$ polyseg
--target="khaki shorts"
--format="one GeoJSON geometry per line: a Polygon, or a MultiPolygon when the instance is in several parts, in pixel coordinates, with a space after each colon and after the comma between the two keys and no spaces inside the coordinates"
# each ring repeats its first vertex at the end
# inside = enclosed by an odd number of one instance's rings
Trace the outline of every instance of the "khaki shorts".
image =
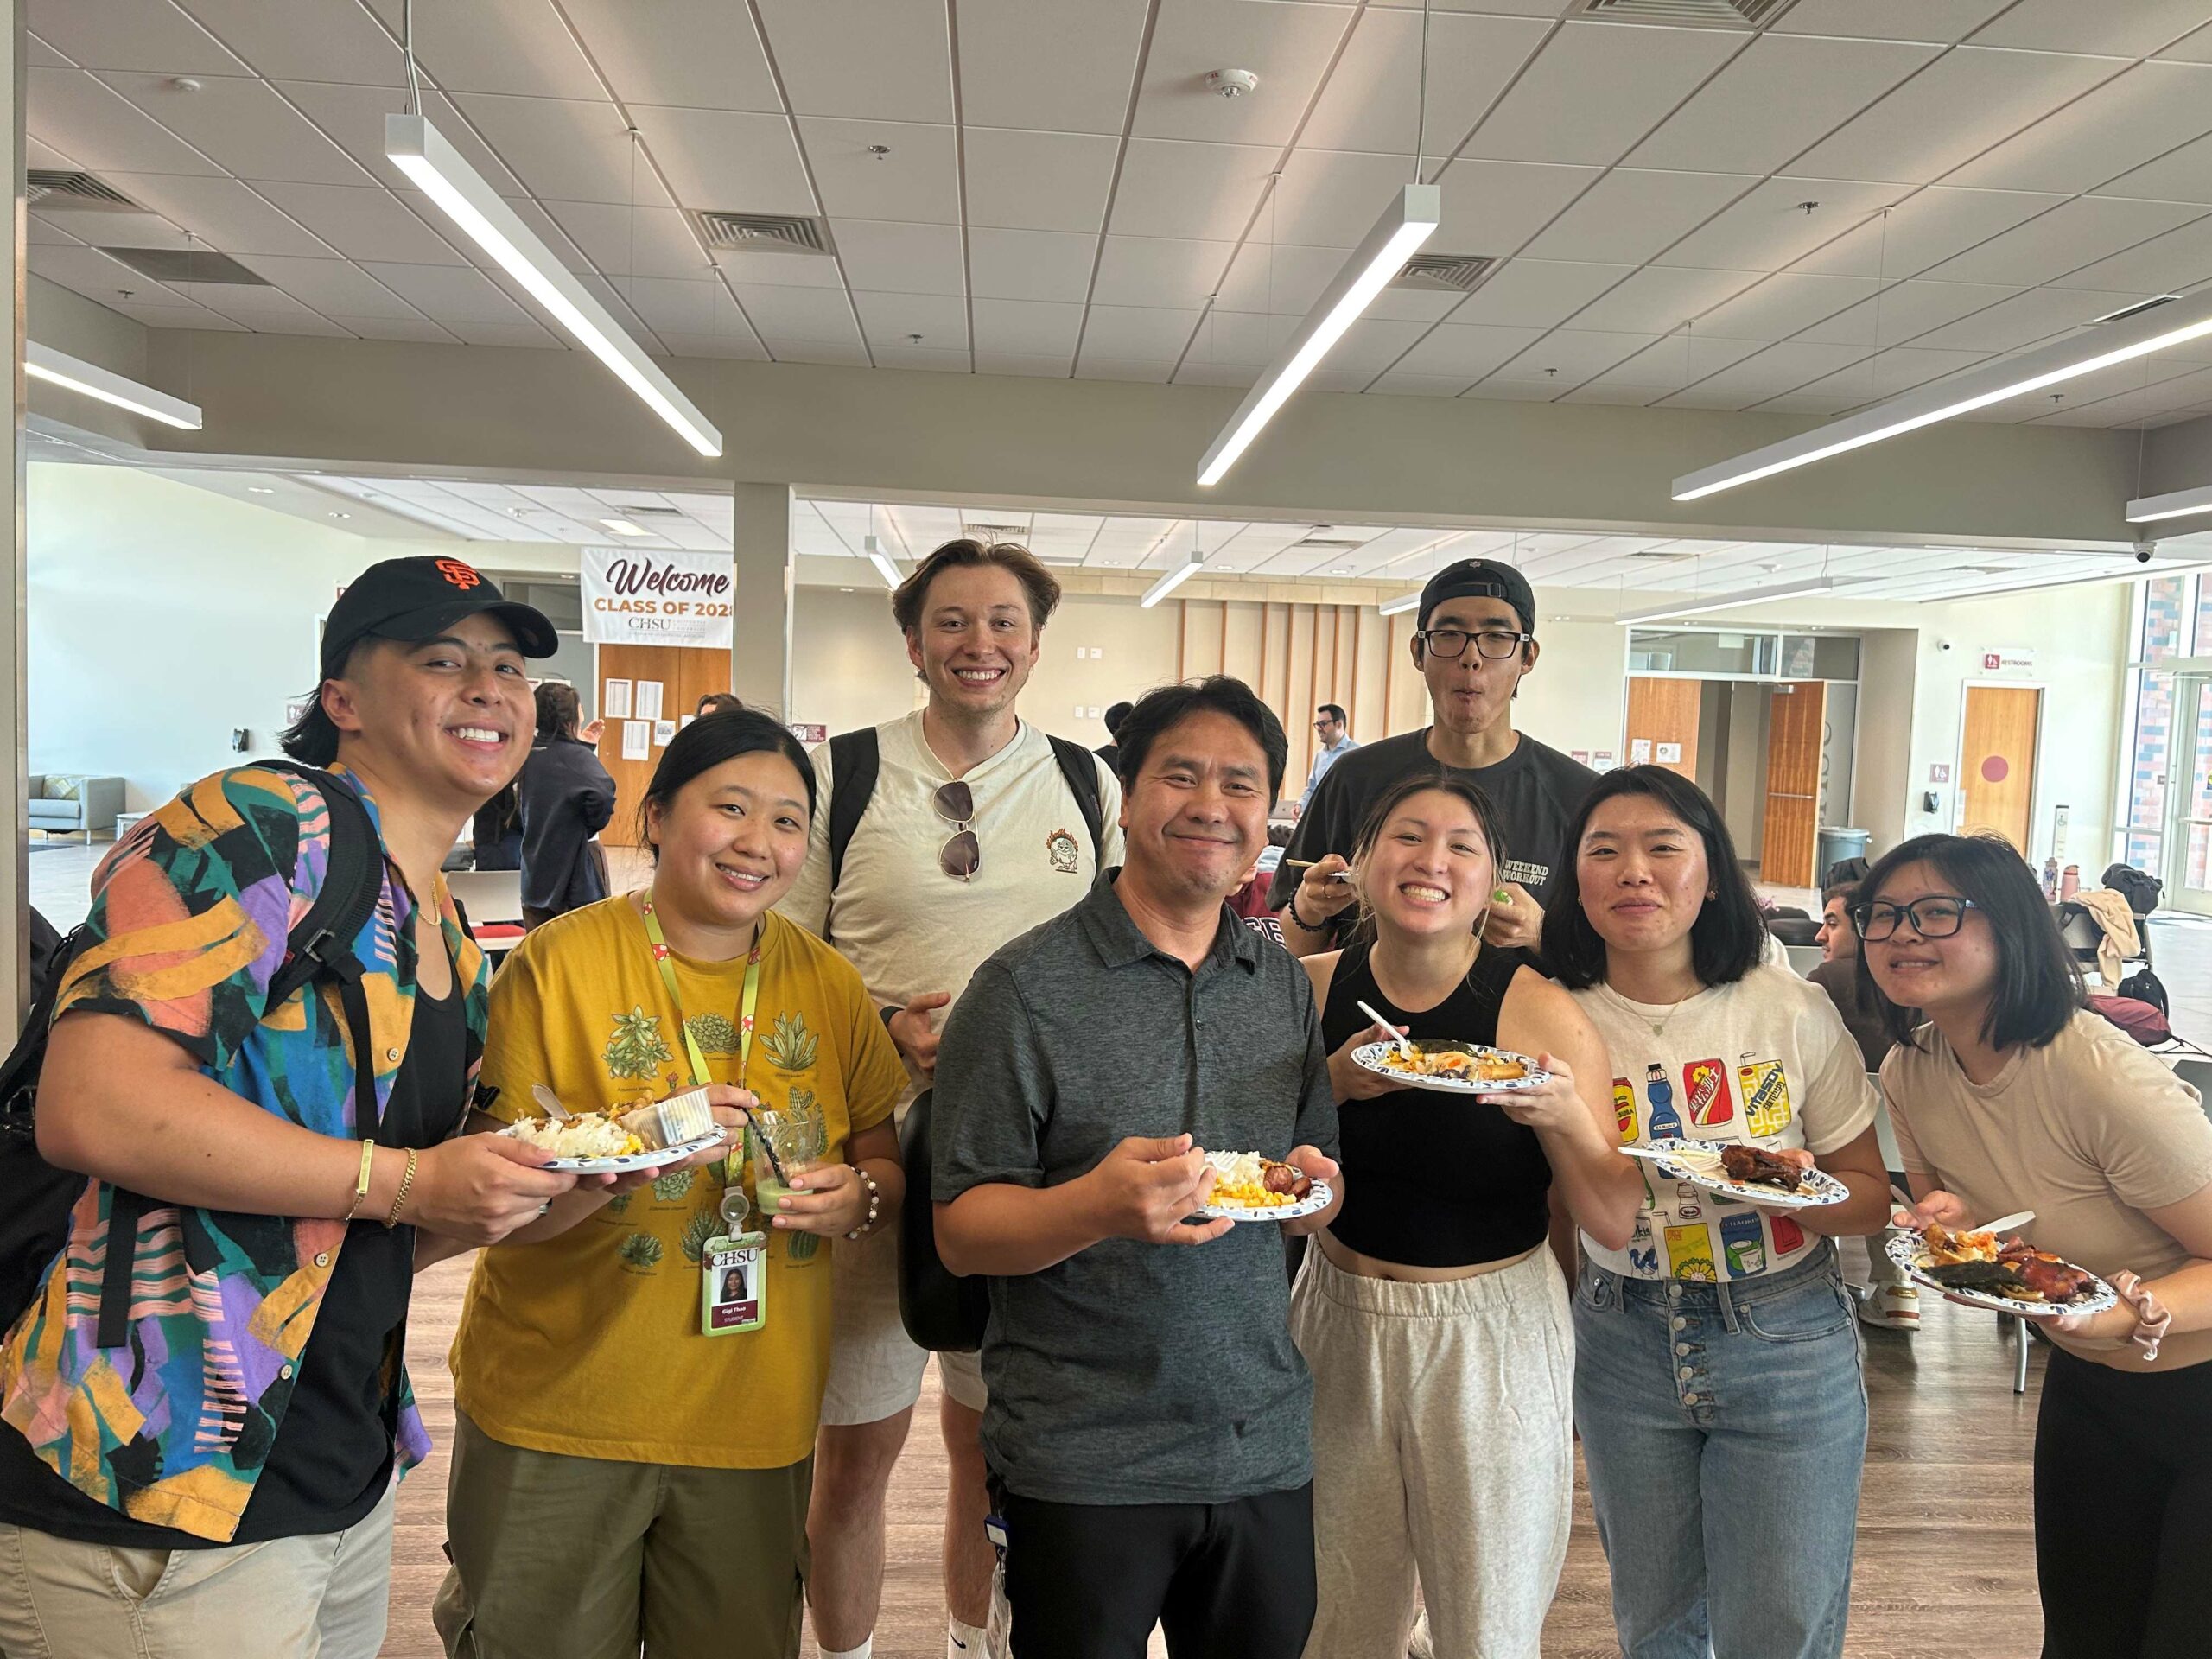
{"type": "MultiPolygon", "coordinates": [[[[929,1355],[908,1338],[899,1312],[897,1281],[899,1240],[896,1229],[888,1229],[860,1242],[838,1241],[836,1249],[832,1362],[819,1421],[825,1426],[860,1425],[890,1418],[918,1402],[929,1355]]],[[[982,1412],[987,1399],[977,1354],[946,1353],[937,1355],[941,1382],[947,1395],[971,1410],[982,1412]]]]}
{"type": "Polygon", "coordinates": [[[389,1491],[365,1518],[344,1531],[213,1548],[171,1550],[118,1548],[67,1540],[27,1528],[0,1524],[0,1652],[12,1659],[117,1659],[124,1655],[158,1654],[168,1659],[374,1659],[384,1642],[389,1602],[395,1491],[389,1491]]]}
{"type": "Polygon", "coordinates": [[[635,1659],[639,1651],[675,1656],[729,1654],[753,1659],[798,1659],[808,1559],[805,1528],[813,1460],[763,1471],[679,1467],[541,1452],[495,1441],[457,1411],[448,1506],[449,1570],[433,1608],[433,1621],[451,1659],[635,1659]]]}

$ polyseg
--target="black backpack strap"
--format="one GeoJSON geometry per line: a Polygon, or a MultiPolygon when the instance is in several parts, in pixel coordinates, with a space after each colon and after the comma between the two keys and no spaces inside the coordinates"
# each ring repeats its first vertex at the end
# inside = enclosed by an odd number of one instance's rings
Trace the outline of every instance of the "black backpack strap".
{"type": "Polygon", "coordinates": [[[1063,776],[1074,797],[1090,835],[1094,857],[1094,867],[1103,865],[1103,805],[1097,776],[1097,758],[1094,752],[1071,740],[1054,735],[1049,739],[1063,776]]]}
{"type": "Polygon", "coordinates": [[[833,736],[830,743],[833,778],[830,814],[829,843],[831,905],[841,879],[847,849],[872,796],[880,764],[878,735],[874,728],[865,728],[833,736]]]}

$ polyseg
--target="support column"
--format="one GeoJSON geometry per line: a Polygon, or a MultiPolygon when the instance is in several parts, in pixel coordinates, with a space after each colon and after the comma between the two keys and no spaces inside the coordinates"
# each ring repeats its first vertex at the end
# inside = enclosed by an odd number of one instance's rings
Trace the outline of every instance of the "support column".
{"type": "Polygon", "coordinates": [[[5,918],[4,948],[0,948],[0,1007],[8,1010],[8,1029],[19,1028],[29,996],[28,746],[26,647],[27,575],[24,547],[25,454],[25,385],[22,370],[25,302],[25,0],[0,0],[0,48],[8,54],[0,82],[3,98],[10,203],[4,254],[4,291],[10,335],[7,362],[9,463],[4,471],[5,501],[0,501],[0,565],[8,595],[7,619],[0,629],[0,731],[4,733],[8,762],[0,767],[0,918],[5,918]]]}
{"type": "Polygon", "coordinates": [[[731,689],[750,707],[766,708],[787,721],[792,711],[791,653],[796,565],[791,543],[792,493],[787,485],[740,483],[734,486],[733,505],[734,624],[731,689]]]}

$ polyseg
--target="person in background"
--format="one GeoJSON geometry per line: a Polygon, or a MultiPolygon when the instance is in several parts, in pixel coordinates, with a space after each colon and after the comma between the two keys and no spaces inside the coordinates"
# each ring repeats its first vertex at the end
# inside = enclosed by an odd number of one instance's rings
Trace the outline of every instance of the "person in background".
{"type": "Polygon", "coordinates": [[[1339,706],[1330,702],[1319,706],[1314,727],[1319,741],[1307,779],[1298,804],[1301,816],[1309,805],[1322,779],[1337,760],[1361,745],[1349,734],[1345,711],[1339,706]]]}
{"type": "Polygon", "coordinates": [[[1064,914],[1007,944],[979,968],[952,1013],[939,1054],[933,1128],[936,1239],[950,1271],[988,1277],[991,1312],[982,1357],[990,1398],[982,1433],[1003,1531],[1014,1659],[1141,1659],[1156,1622],[1174,1659],[1298,1659],[1315,1613],[1311,1379],[1290,1338],[1282,1234],[1325,1227],[1342,1201],[1333,1103],[1312,988],[1295,963],[1241,925],[1222,902],[1251,864],[1281,782],[1287,747],[1279,721],[1242,682],[1220,676],[1148,692],[1122,728],[1127,861],[1064,914]],[[1207,1151],[1275,1157],[1333,1186],[1328,1206],[1296,1221],[1191,1224],[1214,1185],[1207,1151]]]}
{"type": "Polygon", "coordinates": [[[1443,769],[1478,787],[1493,805],[1501,839],[1516,855],[1500,868],[1501,881],[1485,919],[1485,940],[1500,948],[1533,949],[1539,941],[1564,830],[1599,774],[1514,728],[1510,706],[1522,681],[1538,662],[1534,594],[1520,571],[1491,561],[1466,559],[1438,572],[1423,588],[1410,650],[1433,704],[1433,722],[1425,729],[1369,742],[1332,765],[1300,818],[1287,858],[1277,870],[1271,894],[1290,948],[1300,956],[1336,947],[1350,924],[1354,894],[1341,880],[1357,829],[1374,801],[1402,777],[1443,769]]]}
{"type": "Polygon", "coordinates": [[[594,838],[613,817],[617,788],[594,747],[599,722],[593,722],[588,737],[579,733],[580,701],[574,686],[548,680],[536,687],[537,740],[518,781],[523,830],[522,900],[524,924],[529,929],[607,897],[609,887],[605,855],[594,838]]]}
{"type": "Polygon", "coordinates": [[[1134,706],[1129,701],[1120,701],[1108,707],[1104,714],[1103,721],[1109,734],[1109,742],[1095,751],[1106,763],[1109,769],[1118,776],[1119,731],[1122,721],[1125,720],[1134,706]]]}
{"type": "Polygon", "coordinates": [[[1407,1655],[1419,1596],[1433,1653],[1534,1659],[1567,1547],[1572,1508],[1573,1339],[1566,1278],[1546,1241],[1556,1224],[1582,1226],[1611,1249],[1625,1246],[1643,1192],[1635,1164],[1620,1156],[1604,1043],[1567,993],[1478,936],[1499,856],[1488,804],[1473,786],[1440,773],[1404,779],[1375,803],[1355,844],[1353,867],[1366,922],[1344,950],[1309,955],[1350,1193],[1306,1262],[1293,1299],[1292,1332],[1314,1376],[1315,1531],[1319,1611],[1308,1649],[1314,1656],[1407,1655]],[[1535,1058],[1551,1075],[1541,1087],[1452,1104],[1359,1066],[1354,1050],[1399,1035],[1503,1047],[1535,1058]],[[1363,1001],[1390,1023],[1379,1030],[1363,1001]]]}
{"type": "Polygon", "coordinates": [[[378,904],[346,947],[363,965],[368,1033],[351,1040],[338,995],[321,984],[268,1003],[292,925],[312,908],[333,863],[334,810],[321,785],[251,765],[199,781],[118,844],[96,873],[86,944],[61,986],[37,1101],[38,1148],[54,1167],[91,1176],[71,1216],[72,1239],[0,1347],[0,1652],[62,1659],[157,1653],[180,1659],[374,1659],[386,1630],[396,1476],[429,1451],[403,1360],[416,1251],[496,1243],[580,1183],[536,1150],[487,1135],[461,1135],[485,1031],[486,967],[449,900],[440,866],[471,813],[509,781],[527,753],[532,709],[524,662],[556,649],[552,625],[455,558],[426,556],[380,562],[348,585],[327,617],[316,697],[283,741],[288,753],[359,796],[377,836],[378,904]],[[125,1332],[103,1344],[101,1262],[128,1245],[133,1264],[125,1332]],[[354,1071],[365,1041],[373,1075],[354,1071]]]}
{"type": "Polygon", "coordinates": [[[1869,870],[1856,912],[1865,973],[1891,1001],[1895,1046],[1881,1068],[1913,1203],[1910,1224],[1965,1229],[2022,1209],[2036,1212],[2017,1232],[2033,1246],[2102,1276],[2120,1293],[2111,1310],[2038,1321],[2055,1344],[2042,1384],[2034,1455],[2033,1506],[2045,1659],[2183,1659],[2203,1653],[2212,1607],[2204,1546],[2212,1522],[2212,1129],[2196,1093],[2117,1028],[2087,1010],[2082,979],[2029,867],[1999,838],[1929,835],[1897,846],[1869,870]]]}
{"type": "MultiPolygon", "coordinates": [[[[1071,907],[1122,849],[1119,784],[1096,755],[1071,744],[1066,753],[1016,713],[1061,588],[1046,567],[1018,544],[956,540],[931,553],[892,596],[891,612],[928,696],[923,709],[874,728],[878,772],[834,877],[829,809],[817,815],[805,867],[781,912],[830,942],[858,970],[910,1069],[901,1111],[934,1072],[943,1010],[963,992],[976,967],[1001,944],[1071,907]],[[1095,849],[1067,767],[1086,769],[1102,814],[1095,849]]],[[[814,1632],[825,1657],[868,1654],[882,1594],[886,1492],[920,1393],[927,1356],[907,1338],[898,1308],[896,1234],[838,1249],[836,1351],[823,1409],[811,1518],[814,1632]]],[[[943,1541],[949,1653],[981,1651],[990,1621],[993,1562],[980,1431],[986,1395],[974,1354],[939,1354],[940,1428],[950,1462],[943,1541]]],[[[826,804],[839,787],[836,745],[814,750],[816,786],[826,804]]]]}
{"type": "Polygon", "coordinates": [[[1624,1249],[1586,1232],[1575,1309],[1575,1408],[1599,1535],[1610,1566],[1616,1630],[1626,1659],[1681,1659],[1710,1651],[1735,1659],[1836,1659],[1843,1649],[1867,1421],[1859,1339],[1831,1237],[1873,1233],[1885,1224],[1889,1198],[1874,1127],[1877,1100],[1855,1047],[1826,995],[1785,969],[1761,963],[1762,925],[1719,812],[1697,786],[1664,767],[1641,765],[1604,775],[1569,828],[1572,855],[1545,926],[1542,957],[1605,1039],[1623,1141],[1639,1145],[1676,1135],[1751,1146],[1832,1176],[1848,1191],[1841,1203],[1788,1210],[1720,1198],[1643,1164],[1646,1198],[1624,1249]]]}
{"type": "Polygon", "coordinates": [[[473,868],[480,871],[518,870],[520,867],[523,841],[518,789],[512,781],[476,810],[470,822],[470,837],[474,854],[473,868]]]}
{"type": "Polygon", "coordinates": [[[743,701],[732,692],[709,692],[699,697],[695,711],[696,716],[702,718],[711,714],[741,712],[747,708],[743,701]]]}
{"type": "Polygon", "coordinates": [[[796,1659],[801,1637],[808,1491],[817,1418],[830,1363],[834,1274],[823,1240],[853,1241],[893,1227],[905,1185],[890,1117],[904,1073],[855,971],[818,938],[771,912],[803,867],[815,800],[807,755],[781,723],[753,711],[707,716],[681,729],[662,753],[640,811],[639,839],[654,858],[650,887],[555,918],[518,945],[494,983],[484,1074],[490,1113],[506,1121],[539,1117],[532,1090],[544,1084],[569,1110],[619,1112],[702,1087],[725,1137],[682,1161],[556,1200],[545,1216],[477,1261],[452,1349],[457,1434],[447,1503],[451,1564],[434,1616],[453,1659],[632,1654],[796,1659]],[[707,1332],[704,1291],[721,1279],[706,1242],[752,1230],[766,1235],[759,1328],[707,1332]],[[753,1194],[746,1197],[728,1135],[764,1108],[789,1121],[781,1156],[810,1151],[772,1207],[753,1129],[753,1194]]]}

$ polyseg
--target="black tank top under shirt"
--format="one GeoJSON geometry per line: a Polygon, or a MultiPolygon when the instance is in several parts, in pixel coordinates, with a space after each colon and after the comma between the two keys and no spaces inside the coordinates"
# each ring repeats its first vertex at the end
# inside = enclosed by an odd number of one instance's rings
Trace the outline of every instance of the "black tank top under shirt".
{"type": "MultiPolygon", "coordinates": [[[[1345,1201],[1330,1231],[1348,1249],[1380,1261],[1436,1269],[1467,1267],[1520,1255],[1547,1239],[1551,1169],[1537,1135],[1491,1103],[1407,1089],[1338,1105],[1341,1163],[1345,1173],[1345,1201]]],[[[1495,1045],[1500,1008],[1513,976],[1527,960],[1522,952],[1480,949],[1466,978],[1436,1007],[1418,1013],[1402,1010],[1382,995],[1373,976],[1367,944],[1345,948],[1332,977],[1322,1019],[1325,1048],[1332,1053],[1373,1023],[1357,1006],[1364,1000],[1414,1038],[1495,1045]]]]}

